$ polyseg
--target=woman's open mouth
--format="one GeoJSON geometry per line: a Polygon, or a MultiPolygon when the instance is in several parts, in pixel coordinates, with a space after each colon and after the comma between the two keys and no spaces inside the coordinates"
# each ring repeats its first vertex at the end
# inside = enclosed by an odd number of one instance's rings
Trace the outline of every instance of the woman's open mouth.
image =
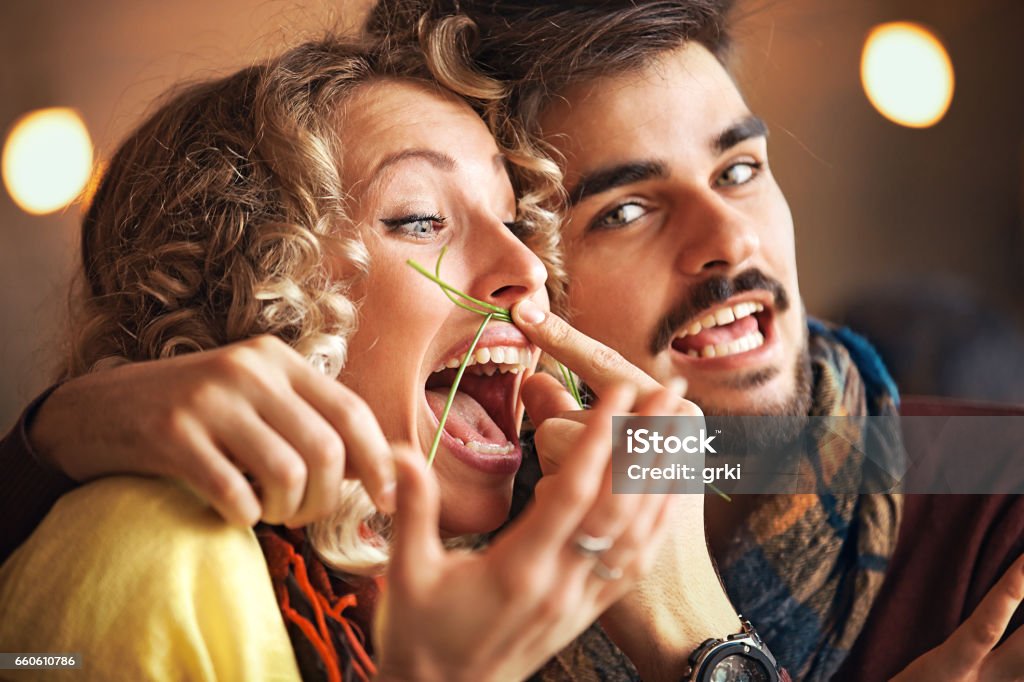
{"type": "MultiPolygon", "coordinates": [[[[517,471],[522,457],[518,438],[519,417],[518,402],[519,388],[526,372],[532,365],[532,349],[524,345],[499,345],[501,340],[494,338],[489,346],[483,338],[466,367],[447,418],[442,436],[442,443],[463,462],[487,473],[507,475],[517,471]]],[[[437,425],[440,421],[450,390],[465,354],[465,350],[451,356],[428,377],[425,389],[426,399],[437,425]]]]}

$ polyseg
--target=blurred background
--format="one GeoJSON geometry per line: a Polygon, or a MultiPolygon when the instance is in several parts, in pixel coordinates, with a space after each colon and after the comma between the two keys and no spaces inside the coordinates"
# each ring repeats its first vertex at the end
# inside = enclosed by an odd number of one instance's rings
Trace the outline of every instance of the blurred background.
{"type": "MultiPolygon", "coordinates": [[[[1017,0],[740,0],[737,14],[735,71],[753,109],[769,122],[771,161],[794,214],[802,293],[810,313],[840,321],[866,333],[879,347],[905,391],[1024,403],[1024,78],[1024,3],[1017,0]]],[[[0,5],[0,138],[4,146],[4,185],[0,195],[0,427],[6,431],[27,401],[52,381],[60,350],[69,282],[76,265],[80,204],[72,201],[90,175],[165,89],[178,81],[222,74],[329,28],[356,31],[372,0],[182,0],[172,3],[145,0],[4,0],[0,5]]]]}

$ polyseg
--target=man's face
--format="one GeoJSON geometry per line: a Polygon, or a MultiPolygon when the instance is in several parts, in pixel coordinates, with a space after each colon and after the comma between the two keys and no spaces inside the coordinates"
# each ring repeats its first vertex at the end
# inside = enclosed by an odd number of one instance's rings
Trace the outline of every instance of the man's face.
{"type": "Polygon", "coordinates": [[[688,395],[710,414],[803,414],[808,400],[805,326],[796,273],[792,220],[787,204],[768,167],[764,124],[751,114],[725,70],[704,47],[693,44],[665,55],[642,70],[573,86],[541,117],[543,136],[565,155],[566,187],[573,203],[564,231],[569,275],[569,317],[577,328],[609,345],[663,383],[679,375],[689,380],[688,395]]]}

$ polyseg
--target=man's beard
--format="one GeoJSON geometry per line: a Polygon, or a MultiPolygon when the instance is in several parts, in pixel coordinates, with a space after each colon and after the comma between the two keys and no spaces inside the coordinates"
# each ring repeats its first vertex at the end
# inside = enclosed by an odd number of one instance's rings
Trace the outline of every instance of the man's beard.
{"type": "MultiPolygon", "coordinates": [[[[757,416],[774,417],[758,422],[761,427],[758,431],[745,433],[744,445],[752,450],[775,451],[797,438],[807,425],[813,399],[813,374],[809,355],[807,331],[796,357],[792,390],[780,399],[769,403],[763,402],[755,406],[722,405],[703,400],[698,393],[690,393],[686,397],[698,405],[708,418],[708,428],[713,428],[713,416],[757,416]]],[[[776,367],[752,372],[733,379],[729,384],[732,389],[756,389],[777,377],[781,370],[776,367]]]]}

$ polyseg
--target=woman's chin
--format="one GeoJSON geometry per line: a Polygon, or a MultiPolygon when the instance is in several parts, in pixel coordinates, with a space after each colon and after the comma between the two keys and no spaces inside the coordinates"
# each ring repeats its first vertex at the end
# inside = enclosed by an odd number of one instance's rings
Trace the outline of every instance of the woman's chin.
{"type": "Polygon", "coordinates": [[[497,529],[507,520],[511,502],[511,485],[504,490],[485,489],[465,490],[446,490],[442,492],[442,504],[440,524],[442,535],[451,536],[486,533],[497,529]]]}

